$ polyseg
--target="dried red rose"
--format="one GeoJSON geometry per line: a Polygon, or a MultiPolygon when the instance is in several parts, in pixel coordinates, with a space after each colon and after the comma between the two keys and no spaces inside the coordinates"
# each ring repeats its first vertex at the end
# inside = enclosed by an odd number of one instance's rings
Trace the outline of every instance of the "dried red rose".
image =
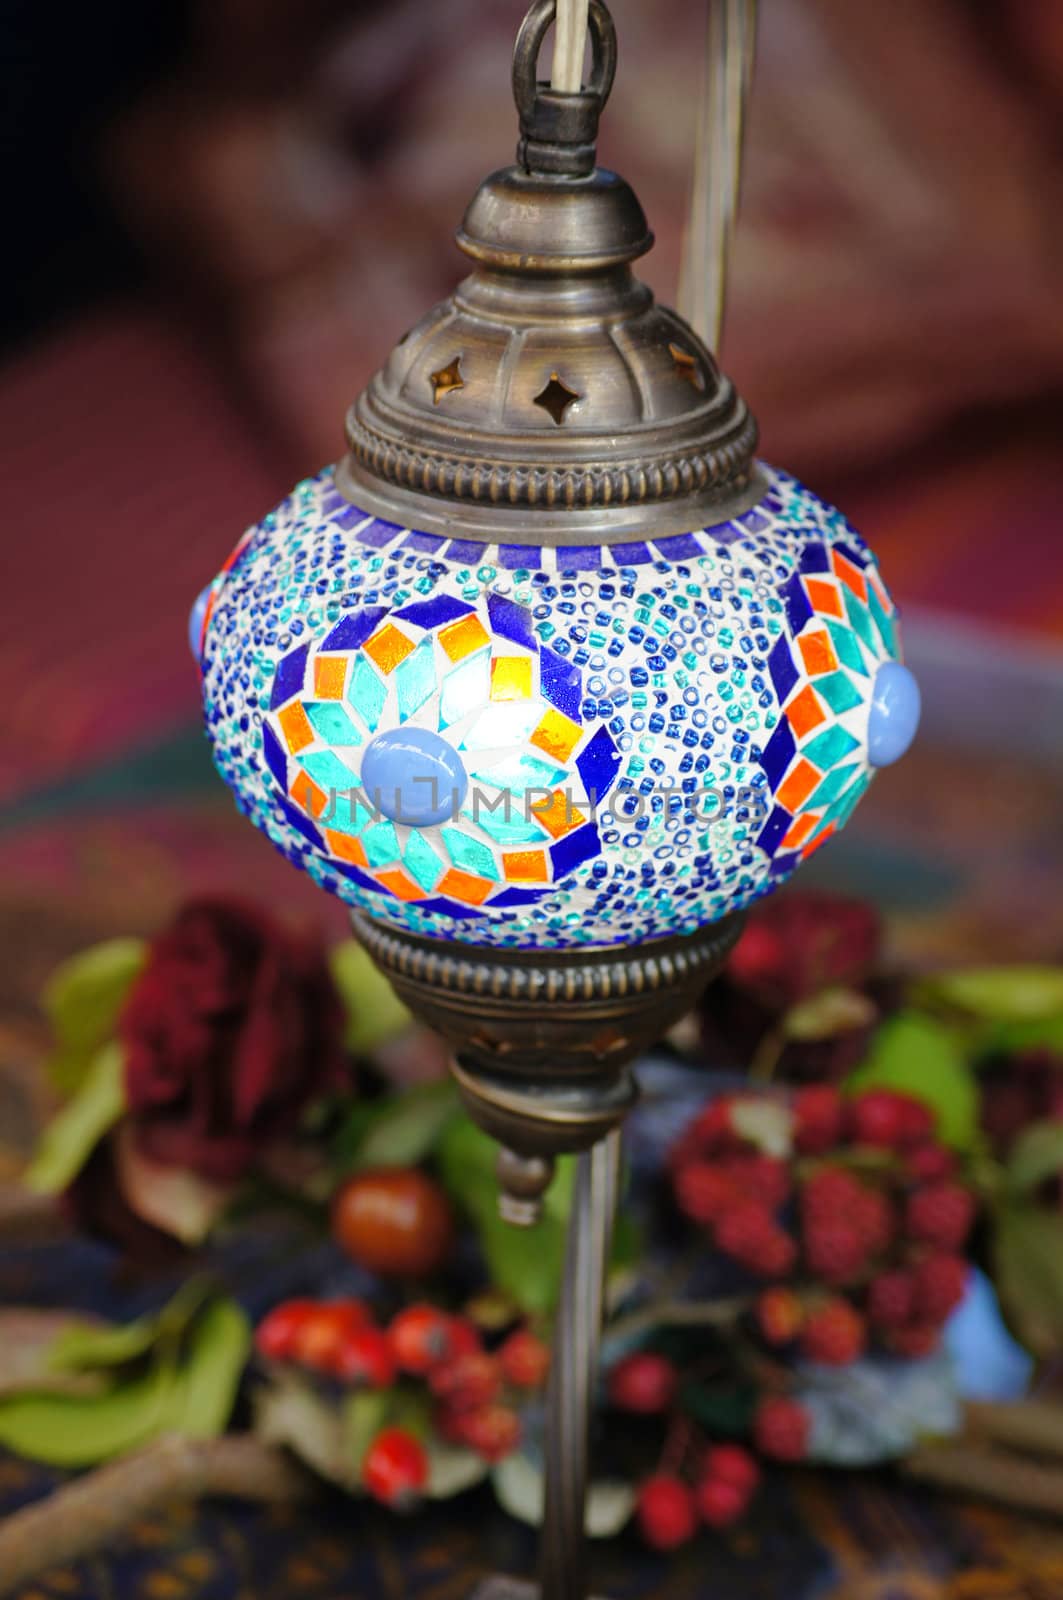
{"type": "Polygon", "coordinates": [[[125,1092],[141,1149],[154,1161],[186,1168],[222,1183],[244,1176],[264,1146],[291,1133],[299,1114],[311,1100],[344,1085],[343,1008],[318,943],[287,931],[261,910],[235,900],[204,898],[183,905],[171,926],[154,941],[145,969],[130,993],[118,1026],[125,1053],[125,1092]]]}

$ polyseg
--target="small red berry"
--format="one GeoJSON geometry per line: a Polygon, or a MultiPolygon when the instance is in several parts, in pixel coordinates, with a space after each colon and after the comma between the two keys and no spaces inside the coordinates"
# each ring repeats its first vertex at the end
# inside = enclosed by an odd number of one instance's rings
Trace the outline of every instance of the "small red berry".
{"type": "Polygon", "coordinates": [[[730,1208],[736,1203],[736,1192],[730,1177],[718,1166],[703,1160],[692,1160],[676,1168],[673,1182],[676,1201],[679,1208],[689,1219],[702,1225],[712,1225],[730,1208]]]}
{"type": "Polygon", "coordinates": [[[388,1329],[388,1335],[397,1365],[406,1372],[423,1375],[451,1355],[453,1318],[430,1304],[418,1303],[406,1307],[395,1316],[388,1329]]]}
{"type": "Polygon", "coordinates": [[[805,1221],[832,1220],[848,1211],[854,1203],[858,1204],[863,1185],[848,1170],[839,1166],[827,1166],[813,1173],[802,1186],[800,1197],[801,1212],[805,1221]]]}
{"type": "Polygon", "coordinates": [[[915,1268],[915,1292],[916,1312],[919,1319],[942,1324],[960,1304],[966,1295],[969,1272],[969,1263],[957,1255],[940,1254],[927,1257],[915,1268]]]}
{"type": "Polygon", "coordinates": [[[310,1369],[330,1374],[335,1372],[340,1353],[346,1341],[369,1325],[368,1314],[362,1302],[351,1300],[320,1303],[305,1313],[291,1343],[290,1352],[291,1359],[310,1369]]]}
{"type": "Polygon", "coordinates": [[[451,1316],[447,1321],[447,1330],[446,1334],[448,1346],[447,1353],[448,1357],[453,1358],[476,1353],[482,1350],[483,1344],[480,1331],[468,1316],[451,1316]]]}
{"type": "Polygon", "coordinates": [[[867,1247],[858,1226],[843,1215],[806,1221],[804,1236],[805,1255],[812,1274],[830,1284],[842,1284],[850,1281],[862,1270],[867,1258],[867,1247]]]}
{"type": "Polygon", "coordinates": [[[393,1507],[402,1508],[416,1499],[425,1486],[428,1476],[428,1459],[422,1444],[406,1430],[398,1427],[388,1427],[381,1431],[373,1441],[363,1461],[361,1474],[364,1487],[376,1500],[393,1507]]]}
{"type": "Polygon", "coordinates": [[[697,1513],[694,1497],[691,1491],[679,1478],[661,1473],[645,1481],[638,1490],[637,1515],[642,1535],[651,1547],[664,1551],[672,1550],[689,1541],[694,1535],[697,1525],[697,1513]]]}
{"type": "Polygon", "coordinates": [[[940,1342],[941,1332],[940,1325],[935,1323],[913,1323],[890,1331],[888,1341],[890,1349],[896,1354],[906,1359],[923,1359],[934,1353],[940,1342]]]}
{"type": "Polygon", "coordinates": [[[789,1197],[792,1185],[789,1169],[782,1160],[760,1153],[727,1156],[722,1163],[722,1169],[739,1195],[762,1205],[771,1212],[777,1211],[789,1197]]]}
{"type": "Polygon", "coordinates": [[[744,1492],[748,1498],[758,1486],[761,1476],[759,1467],[751,1453],[740,1445],[724,1444],[710,1447],[705,1456],[703,1477],[722,1480],[744,1492]]]}
{"type": "Polygon", "coordinates": [[[512,1453],[520,1443],[521,1425],[519,1415],[509,1407],[499,1404],[491,1404],[480,1408],[457,1414],[452,1414],[448,1426],[452,1430],[449,1436],[471,1449],[487,1462],[496,1463],[512,1453]]]}
{"type": "Polygon", "coordinates": [[[800,1403],[786,1396],[768,1396],[759,1403],[753,1419],[753,1433],[758,1449],[764,1454],[779,1460],[794,1461],[803,1459],[807,1452],[811,1426],[809,1414],[800,1403]]]}
{"type": "Polygon", "coordinates": [[[704,1479],[697,1487],[695,1493],[697,1509],[704,1524],[714,1528],[723,1528],[731,1525],[738,1520],[748,1505],[749,1494],[738,1486],[724,1479],[710,1476],[704,1479]]]}
{"type": "Polygon", "coordinates": [[[881,1189],[860,1185],[858,1194],[854,1194],[848,1217],[860,1234],[868,1256],[883,1255],[893,1243],[898,1228],[894,1207],[887,1193],[881,1189]]]}
{"type": "Polygon", "coordinates": [[[716,1227],[715,1238],[719,1248],[750,1272],[763,1277],[782,1277],[790,1270],[796,1257],[796,1248],[791,1238],[777,1223],[766,1207],[756,1201],[746,1201],[724,1215],[716,1227]]]}
{"type": "Polygon", "coordinates": [[[942,1181],[916,1190],[909,1198],[907,1212],[907,1229],[913,1238],[947,1252],[957,1251],[963,1246],[974,1220],[975,1202],[970,1192],[956,1182],[942,1181]]]}
{"type": "Polygon", "coordinates": [[[352,1259],[367,1270],[389,1277],[421,1277],[440,1270],[451,1253],[454,1233],[452,1209],[446,1193],[436,1181],[416,1168],[393,1167],[362,1171],[343,1184],[333,1201],[332,1226],[335,1238],[352,1259]]]}
{"type": "Polygon", "coordinates": [[[779,1346],[789,1344],[798,1336],[804,1321],[804,1308],[800,1297],[790,1289],[781,1286],[766,1289],[759,1295],[756,1306],[756,1318],[762,1334],[768,1345],[779,1346]]]}
{"type": "Polygon", "coordinates": [[[887,1329],[897,1328],[911,1321],[915,1310],[916,1290],[914,1275],[906,1269],[899,1268],[882,1272],[872,1280],[868,1292],[867,1308],[870,1321],[877,1327],[887,1329]]]}
{"type": "Polygon", "coordinates": [[[519,1329],[510,1335],[503,1344],[498,1354],[503,1373],[508,1382],[519,1388],[537,1389],[545,1382],[550,1364],[550,1350],[546,1343],[527,1329],[519,1329]]]}
{"type": "Polygon", "coordinates": [[[344,1382],[376,1388],[387,1388],[395,1381],[396,1365],[390,1341],[385,1332],[374,1326],[350,1331],[340,1343],[331,1365],[332,1374],[344,1382]]]}
{"type": "Polygon", "coordinates": [[[931,1141],[917,1145],[906,1154],[905,1161],[906,1169],[910,1177],[920,1183],[927,1183],[950,1177],[955,1173],[958,1164],[955,1155],[943,1145],[931,1141]]]}
{"type": "Polygon", "coordinates": [[[936,1131],[936,1118],[929,1106],[923,1101],[913,1096],[901,1096],[904,1102],[903,1113],[903,1143],[907,1146],[915,1145],[933,1138],[936,1131]]]}
{"type": "Polygon", "coordinates": [[[823,1154],[840,1144],[844,1127],[844,1103],[838,1090],[830,1085],[811,1085],[797,1091],[793,1097],[794,1137],[798,1151],[807,1155],[823,1154]]]}
{"type": "Polygon", "coordinates": [[[495,1357],[479,1352],[439,1363],[430,1371],[428,1379],[432,1392],[452,1410],[474,1410],[487,1405],[497,1399],[502,1387],[502,1375],[499,1363],[495,1357]]]}
{"type": "Polygon", "coordinates": [[[848,1108],[848,1132],[853,1143],[884,1149],[899,1149],[906,1140],[907,1118],[905,1097],[886,1089],[872,1089],[860,1094],[851,1101],[848,1108]]]}
{"type": "Polygon", "coordinates": [[[318,1303],[309,1299],[293,1299],[279,1304],[259,1323],[255,1335],[255,1344],[259,1354],[268,1360],[281,1361],[290,1357],[296,1336],[305,1323],[306,1319],[317,1311],[318,1303]]]}
{"type": "Polygon", "coordinates": [[[862,1355],[866,1346],[866,1326],[863,1318],[847,1299],[835,1297],[810,1311],[801,1338],[802,1351],[809,1360],[826,1365],[845,1366],[854,1362],[862,1355]]]}
{"type": "Polygon", "coordinates": [[[672,1363],[662,1356],[651,1352],[638,1352],[625,1357],[612,1368],[608,1381],[608,1393],[611,1403],[619,1409],[640,1414],[655,1414],[667,1410],[673,1402],[677,1386],[677,1373],[672,1363]]]}

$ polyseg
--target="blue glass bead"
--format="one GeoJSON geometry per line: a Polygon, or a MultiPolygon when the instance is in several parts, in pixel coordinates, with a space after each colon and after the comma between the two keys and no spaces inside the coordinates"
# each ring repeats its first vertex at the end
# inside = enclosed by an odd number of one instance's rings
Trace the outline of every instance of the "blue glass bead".
{"type": "Polygon", "coordinates": [[[199,593],[191,607],[188,623],[188,637],[190,649],[194,659],[198,663],[200,659],[200,651],[203,625],[213,586],[208,583],[199,593]]]}
{"type": "Polygon", "coordinates": [[[899,662],[888,660],[879,667],[874,680],[868,726],[868,761],[873,767],[890,765],[906,753],[915,735],[920,721],[921,697],[917,681],[909,669],[899,662]]]}
{"type": "Polygon", "coordinates": [[[385,817],[412,827],[430,826],[451,818],[459,811],[468,787],[468,776],[457,752],[444,738],[428,729],[410,727],[380,732],[367,744],[361,764],[361,778],[367,797],[385,817]]]}

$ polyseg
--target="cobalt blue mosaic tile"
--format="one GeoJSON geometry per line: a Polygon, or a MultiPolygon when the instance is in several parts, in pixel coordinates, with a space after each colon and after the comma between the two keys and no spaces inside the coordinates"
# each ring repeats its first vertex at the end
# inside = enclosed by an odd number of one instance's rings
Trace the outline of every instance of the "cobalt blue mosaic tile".
{"type": "Polygon", "coordinates": [[[297,694],[303,686],[307,659],[309,652],[309,644],[304,644],[283,657],[277,665],[270,700],[270,708],[275,709],[297,694]]]}

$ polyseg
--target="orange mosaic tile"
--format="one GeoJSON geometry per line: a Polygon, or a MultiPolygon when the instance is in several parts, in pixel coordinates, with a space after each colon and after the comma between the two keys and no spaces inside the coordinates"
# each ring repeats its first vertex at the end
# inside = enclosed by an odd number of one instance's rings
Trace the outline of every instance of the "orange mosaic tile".
{"type": "Polygon", "coordinates": [[[385,675],[390,674],[415,648],[414,643],[404,633],[389,622],[385,622],[363,645],[364,650],[385,675]]]}
{"type": "Polygon", "coordinates": [[[326,808],[328,802],[324,792],[305,772],[300,771],[290,785],[290,796],[307,814],[315,818],[320,817],[326,808]]]}
{"type": "Polygon", "coordinates": [[[278,721],[290,753],[296,753],[314,741],[314,733],[301,703],[295,700],[278,713],[278,721]]]}
{"type": "Polygon", "coordinates": [[[343,697],[348,658],[342,655],[318,655],[314,661],[314,685],[316,697],[323,699],[339,699],[343,697]]]}
{"type": "Polygon", "coordinates": [[[492,701],[505,701],[529,699],[532,691],[532,659],[528,656],[494,656],[491,662],[491,680],[490,697],[492,701]]]}
{"type": "Polygon", "coordinates": [[[348,835],[332,830],[326,830],[326,840],[332,855],[366,869],[369,864],[364,849],[359,840],[348,835]]]}
{"type": "Polygon", "coordinates": [[[781,784],[775,795],[775,800],[788,811],[796,812],[820,782],[822,774],[809,762],[801,757],[796,766],[781,784]]]}
{"type": "Polygon", "coordinates": [[[507,880],[511,882],[540,883],[549,881],[545,852],[541,850],[503,851],[502,858],[503,871],[507,880]]]}
{"type": "Polygon", "coordinates": [[[867,585],[863,574],[858,567],[836,549],[831,550],[831,560],[834,572],[860,600],[867,603],[867,585]]]}
{"type": "Polygon", "coordinates": [[[530,736],[530,742],[558,761],[563,763],[567,761],[583,733],[582,727],[556,709],[549,709],[530,736]]]}
{"type": "Polygon", "coordinates": [[[825,630],[803,634],[797,641],[805,666],[806,672],[811,676],[820,675],[837,670],[839,663],[831,641],[825,630]]]}
{"type": "Polygon", "coordinates": [[[395,867],[374,874],[376,881],[403,901],[412,901],[426,898],[426,891],[419,885],[402,869],[395,867]]]}
{"type": "Polygon", "coordinates": [[[807,577],[805,581],[809,598],[816,613],[842,619],[844,615],[843,605],[836,584],[822,578],[807,577]]]}
{"type": "Polygon", "coordinates": [[[823,845],[836,831],[836,824],[832,822],[817,835],[811,841],[802,852],[802,859],[806,859],[823,845]]]}
{"type": "Polygon", "coordinates": [[[544,800],[529,807],[536,820],[555,838],[560,838],[588,820],[585,814],[572,804],[570,798],[564,790],[558,789],[551,794],[548,802],[544,800]]]}
{"type": "Polygon", "coordinates": [[[806,685],[785,708],[785,713],[795,735],[800,739],[825,720],[825,715],[820,701],[810,685],[806,685]]]}
{"type": "Polygon", "coordinates": [[[786,850],[796,849],[806,842],[821,820],[821,813],[803,815],[795,819],[791,826],[781,841],[781,849],[786,850]]]}
{"type": "Polygon", "coordinates": [[[488,879],[451,867],[436,887],[435,893],[447,896],[463,903],[477,905],[482,904],[495,885],[488,879]]]}
{"type": "Polygon", "coordinates": [[[471,613],[446,626],[438,634],[439,641],[450,661],[457,662],[490,642],[490,636],[475,613],[471,613]]]}

